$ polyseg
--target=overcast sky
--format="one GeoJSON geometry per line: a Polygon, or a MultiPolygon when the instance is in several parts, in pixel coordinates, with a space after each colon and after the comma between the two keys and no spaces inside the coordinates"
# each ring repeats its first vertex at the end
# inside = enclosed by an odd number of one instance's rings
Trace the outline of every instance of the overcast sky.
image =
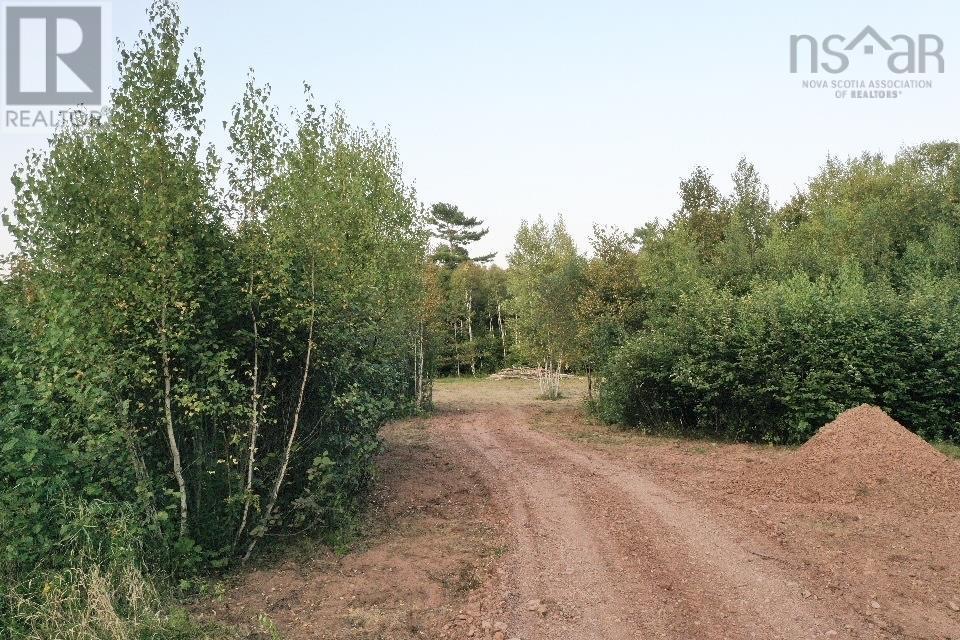
{"type": "MultiPolygon", "coordinates": [[[[960,4],[955,2],[807,1],[800,3],[583,1],[404,2],[250,1],[185,0],[183,8],[192,46],[201,46],[206,63],[208,135],[215,142],[222,142],[221,122],[241,92],[248,67],[254,67],[260,80],[273,84],[275,101],[285,111],[300,102],[302,82],[309,82],[321,104],[341,103],[354,123],[391,127],[407,172],[424,202],[448,201],[487,221],[492,231],[481,250],[507,252],[520,219],[562,213],[575,237],[584,245],[594,222],[631,228],[677,209],[677,183],[698,163],[708,167],[725,190],[739,156],[755,162],[777,201],[785,200],[815,172],[829,152],[844,157],[864,151],[895,153],[900,146],[941,139],[960,139],[960,4]],[[849,41],[868,24],[882,36],[934,34],[944,41],[945,72],[901,77],[887,73],[881,46],[872,57],[856,52],[844,74],[794,75],[788,67],[791,34],[842,35],[849,41]],[[897,99],[837,99],[832,89],[802,89],[801,79],[839,80],[924,78],[933,88],[907,90],[897,99]]],[[[42,136],[0,134],[0,204],[8,206],[13,193],[7,177],[29,148],[45,144],[42,136]]],[[[112,4],[113,36],[129,42],[145,24],[146,0],[125,0],[112,4]]],[[[0,231],[0,251],[12,248],[8,235],[0,231]]]]}

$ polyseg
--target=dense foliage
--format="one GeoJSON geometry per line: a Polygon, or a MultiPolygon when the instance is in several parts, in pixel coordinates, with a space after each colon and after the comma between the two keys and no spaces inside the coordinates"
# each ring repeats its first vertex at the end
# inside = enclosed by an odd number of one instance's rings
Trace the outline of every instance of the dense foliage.
{"type": "Polygon", "coordinates": [[[0,605],[0,618],[22,621],[22,634],[39,633],[30,619],[4,608],[31,602],[32,575],[89,576],[89,566],[110,567],[116,558],[102,558],[104,550],[137,548],[121,558],[151,572],[183,575],[249,558],[260,540],[278,533],[310,531],[332,536],[350,523],[370,482],[378,430],[386,419],[412,409],[423,387],[417,352],[424,326],[426,237],[419,205],[403,180],[393,142],[381,133],[352,128],[341,112],[315,107],[309,95],[289,134],[279,123],[267,90],[251,79],[226,128],[230,141],[224,164],[214,150],[202,148],[203,62],[196,54],[182,63],[183,29],[172,5],[159,0],[150,11],[151,28],[121,54],[119,83],[106,118],[61,129],[46,149],[30,153],[15,175],[14,215],[4,218],[19,247],[0,290],[0,572],[9,591],[0,605]]]}
{"type": "Polygon", "coordinates": [[[540,372],[541,395],[555,400],[560,394],[560,376],[566,366],[578,364],[577,333],[577,309],[583,265],[583,261],[561,219],[549,226],[541,217],[532,224],[522,223],[517,233],[514,247],[509,256],[511,305],[516,317],[517,353],[527,362],[536,366],[540,372]]]}
{"type": "Polygon", "coordinates": [[[864,402],[878,404],[909,427],[930,438],[960,441],[960,416],[957,393],[960,380],[960,145],[940,143],[903,150],[891,163],[872,154],[842,162],[832,158],[807,187],[781,208],[772,207],[754,168],[744,160],[733,177],[734,193],[724,198],[712,184],[709,174],[701,168],[681,184],[682,207],[669,222],[645,227],[611,245],[609,236],[598,236],[601,245],[588,268],[588,294],[581,300],[581,331],[604,375],[597,411],[612,422],[763,441],[800,442],[843,409],[864,402]]]}
{"type": "Polygon", "coordinates": [[[479,219],[466,215],[457,206],[438,202],[432,207],[428,216],[428,225],[435,244],[427,273],[433,303],[426,314],[429,320],[429,352],[433,354],[432,364],[434,372],[440,375],[477,375],[498,370],[512,361],[512,345],[515,341],[512,318],[508,315],[507,302],[509,297],[506,271],[491,263],[496,254],[471,255],[470,246],[483,238],[488,233],[479,219]]]}

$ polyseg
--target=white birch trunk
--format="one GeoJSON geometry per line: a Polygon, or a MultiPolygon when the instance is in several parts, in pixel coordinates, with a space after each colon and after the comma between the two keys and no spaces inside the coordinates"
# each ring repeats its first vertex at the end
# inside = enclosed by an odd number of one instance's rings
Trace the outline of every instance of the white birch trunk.
{"type": "Polygon", "coordinates": [[[178,485],[180,504],[180,520],[179,535],[181,539],[187,535],[188,523],[187,489],[182,470],[182,464],[180,451],[177,443],[172,411],[172,375],[167,330],[167,306],[164,302],[161,314],[161,325],[160,329],[163,373],[164,379],[164,411],[168,444],[171,454],[174,475],[178,485]]]}
{"type": "MultiPolygon", "coordinates": [[[[251,407],[252,411],[250,441],[249,440],[245,488],[244,507],[241,522],[235,535],[234,548],[239,543],[247,524],[253,497],[252,492],[253,476],[256,454],[256,446],[259,428],[259,336],[257,316],[251,301],[251,314],[254,338],[253,363],[251,390],[251,407]]],[[[250,291],[251,297],[253,293],[253,283],[251,278],[250,291]]]]}
{"type": "Polygon", "coordinates": [[[497,306],[497,317],[501,339],[503,354],[504,361],[504,365],[506,365],[507,355],[507,349],[506,336],[504,328],[503,319],[502,321],[501,303],[502,302],[498,301],[497,306]]]}
{"type": "MultiPolygon", "coordinates": [[[[311,280],[311,301],[312,305],[305,359],[298,400],[292,421],[291,431],[288,438],[280,470],[272,488],[267,505],[262,518],[262,526],[266,528],[273,511],[289,466],[290,459],[298,428],[305,397],[311,362],[313,347],[313,340],[316,316],[316,306],[315,283],[312,273],[311,280]]],[[[260,537],[253,537],[243,558],[244,563],[249,559],[260,537]]]]}
{"type": "Polygon", "coordinates": [[[475,376],[476,374],[475,351],[473,342],[472,321],[472,297],[469,291],[466,294],[467,323],[470,363],[471,375],[475,376]]]}

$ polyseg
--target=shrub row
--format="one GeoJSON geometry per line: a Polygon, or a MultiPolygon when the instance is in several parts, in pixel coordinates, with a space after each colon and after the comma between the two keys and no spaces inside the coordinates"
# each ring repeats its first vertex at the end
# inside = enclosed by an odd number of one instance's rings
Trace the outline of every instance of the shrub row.
{"type": "Polygon", "coordinates": [[[881,283],[866,284],[856,269],[847,269],[838,278],[813,280],[801,274],[780,282],[758,284],[747,294],[738,296],[707,286],[683,295],[676,312],[629,339],[607,365],[598,410],[609,421],[652,428],[673,428],[684,432],[739,439],[785,443],[800,443],[841,411],[864,402],[878,405],[927,439],[960,440],[960,286],[950,278],[919,278],[899,294],[881,283]]]}

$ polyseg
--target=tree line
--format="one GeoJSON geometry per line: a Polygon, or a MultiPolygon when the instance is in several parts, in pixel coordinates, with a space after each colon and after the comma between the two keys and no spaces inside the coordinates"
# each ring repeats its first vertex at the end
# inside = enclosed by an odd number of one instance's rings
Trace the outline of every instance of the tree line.
{"type": "Polygon", "coordinates": [[[429,257],[428,276],[437,300],[431,314],[434,360],[433,374],[437,376],[476,376],[490,373],[512,365],[535,366],[541,373],[541,393],[548,397],[559,396],[559,377],[562,371],[583,366],[567,348],[575,342],[579,281],[584,262],[561,219],[549,225],[542,218],[532,223],[522,222],[505,269],[490,263],[496,255],[470,256],[470,245],[482,239],[488,231],[477,218],[467,216],[455,205],[439,203],[433,206],[427,218],[428,227],[436,243],[429,257]]]}
{"type": "Polygon", "coordinates": [[[845,160],[830,157],[816,175],[786,202],[776,206],[753,164],[742,158],[733,174],[731,193],[721,193],[708,170],[698,166],[679,186],[680,206],[672,216],[629,230],[595,227],[588,254],[579,254],[561,222],[522,224],[510,257],[508,306],[518,325],[520,356],[532,365],[568,367],[590,376],[590,408],[607,422],[695,435],[780,443],[800,443],[844,409],[863,403],[876,404],[927,439],[960,442],[960,155],[960,143],[940,142],[905,148],[891,160],[870,153],[845,160]]]}
{"type": "Polygon", "coordinates": [[[560,371],[586,374],[590,409],[605,421],[643,428],[743,440],[784,443],[800,443],[841,411],[864,402],[877,405],[930,440],[959,441],[960,303],[960,144],[941,141],[904,148],[891,159],[868,153],[844,160],[832,157],[785,203],[775,204],[755,165],[742,158],[731,177],[731,192],[721,193],[708,169],[697,167],[679,183],[677,209],[671,216],[629,230],[595,226],[587,252],[578,248],[560,219],[522,221],[504,269],[483,265],[491,256],[470,260],[468,244],[483,237],[481,223],[446,205],[433,210],[431,233],[442,241],[432,257],[441,321],[434,331],[439,375],[479,375],[505,365],[522,364],[539,368],[543,396],[558,397],[560,371]]]}

